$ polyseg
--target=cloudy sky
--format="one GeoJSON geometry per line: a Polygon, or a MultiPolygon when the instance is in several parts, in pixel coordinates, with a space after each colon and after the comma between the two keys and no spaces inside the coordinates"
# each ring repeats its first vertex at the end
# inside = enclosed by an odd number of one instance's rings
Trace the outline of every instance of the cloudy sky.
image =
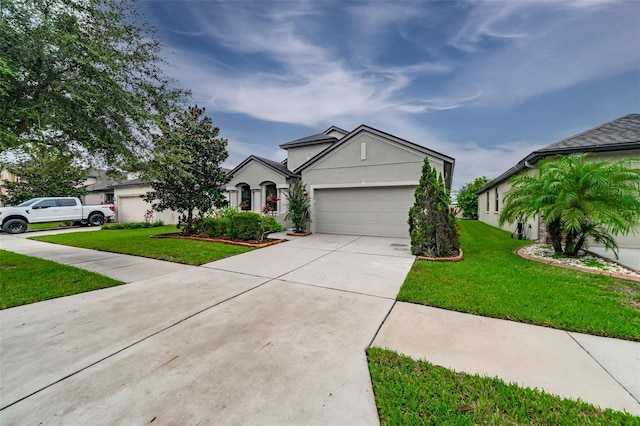
{"type": "Polygon", "coordinates": [[[333,125],[350,131],[363,123],[456,158],[454,187],[458,188],[478,176],[496,177],[531,151],[620,116],[640,110],[640,1],[579,0],[545,1],[320,1],[213,1],[143,0],[139,5],[166,48],[167,71],[180,85],[193,91],[191,102],[205,107],[229,143],[229,167],[235,166],[251,153],[280,161],[287,155],[278,144],[320,132],[333,125]]]}

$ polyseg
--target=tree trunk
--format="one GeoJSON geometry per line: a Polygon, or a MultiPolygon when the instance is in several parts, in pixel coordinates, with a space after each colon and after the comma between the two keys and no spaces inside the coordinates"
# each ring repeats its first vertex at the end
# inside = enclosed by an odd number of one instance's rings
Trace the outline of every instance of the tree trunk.
{"type": "Polygon", "coordinates": [[[575,252],[574,251],[575,247],[574,243],[575,239],[575,231],[571,231],[566,234],[565,239],[564,250],[564,254],[571,257],[575,256],[575,252]]]}
{"type": "Polygon", "coordinates": [[[550,222],[547,227],[549,235],[551,239],[553,248],[554,248],[555,254],[562,254],[563,250],[562,249],[562,233],[559,218],[550,222]]]}

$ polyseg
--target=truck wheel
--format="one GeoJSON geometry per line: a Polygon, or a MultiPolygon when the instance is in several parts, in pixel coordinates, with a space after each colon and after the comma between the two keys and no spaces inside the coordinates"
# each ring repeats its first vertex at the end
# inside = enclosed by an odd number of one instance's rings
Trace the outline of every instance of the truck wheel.
{"type": "Polygon", "coordinates": [[[104,224],[105,219],[103,215],[98,213],[94,213],[89,216],[88,221],[89,225],[94,226],[100,226],[104,224]]]}
{"type": "Polygon", "coordinates": [[[24,220],[20,219],[10,219],[5,222],[2,227],[3,231],[11,234],[15,234],[24,233],[27,229],[27,224],[24,220]]]}

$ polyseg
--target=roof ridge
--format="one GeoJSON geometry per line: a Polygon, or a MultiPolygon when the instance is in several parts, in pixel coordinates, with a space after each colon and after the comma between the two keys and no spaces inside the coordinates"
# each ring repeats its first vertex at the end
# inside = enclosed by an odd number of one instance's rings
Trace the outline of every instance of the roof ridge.
{"type": "Polygon", "coordinates": [[[616,118],[604,123],[578,133],[571,136],[566,137],[559,141],[550,144],[534,152],[540,152],[548,150],[548,149],[573,139],[576,139],[588,133],[597,131],[604,127],[625,119],[630,118],[634,116],[640,116],[640,114],[636,113],[631,113],[620,117],[616,118]]]}

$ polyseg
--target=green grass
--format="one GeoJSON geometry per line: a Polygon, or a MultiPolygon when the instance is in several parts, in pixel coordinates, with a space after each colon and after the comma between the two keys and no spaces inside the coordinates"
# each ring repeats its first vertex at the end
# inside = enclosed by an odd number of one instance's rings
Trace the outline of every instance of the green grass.
{"type": "Polygon", "coordinates": [[[163,234],[177,231],[176,226],[165,226],[161,227],[125,230],[104,230],[92,232],[82,232],[33,237],[31,239],[46,242],[98,250],[132,255],[192,265],[200,265],[252,250],[251,248],[244,247],[214,242],[209,242],[181,239],[159,238],[150,238],[151,235],[163,234]]]}
{"type": "Polygon", "coordinates": [[[461,243],[464,253],[464,260],[458,263],[416,261],[399,292],[398,300],[491,317],[506,319],[584,333],[640,341],[640,284],[608,277],[560,268],[521,258],[514,253],[515,249],[530,242],[510,238],[509,233],[476,221],[461,220],[461,243]]]}
{"type": "Polygon", "coordinates": [[[4,309],[50,299],[99,289],[123,284],[122,282],[91,272],[45,260],[22,255],[8,251],[0,250],[0,268],[2,276],[0,283],[0,309],[4,309]]]}
{"type": "Polygon", "coordinates": [[[28,230],[36,230],[51,229],[68,226],[70,222],[49,222],[45,223],[40,223],[28,224],[28,230]]]}
{"type": "Polygon", "coordinates": [[[566,399],[537,390],[506,383],[500,379],[460,373],[422,361],[417,361],[389,350],[370,348],[367,352],[370,372],[381,424],[386,425],[612,425],[640,425],[640,419],[627,413],[608,409],[603,410],[583,402],[566,399]]]}

